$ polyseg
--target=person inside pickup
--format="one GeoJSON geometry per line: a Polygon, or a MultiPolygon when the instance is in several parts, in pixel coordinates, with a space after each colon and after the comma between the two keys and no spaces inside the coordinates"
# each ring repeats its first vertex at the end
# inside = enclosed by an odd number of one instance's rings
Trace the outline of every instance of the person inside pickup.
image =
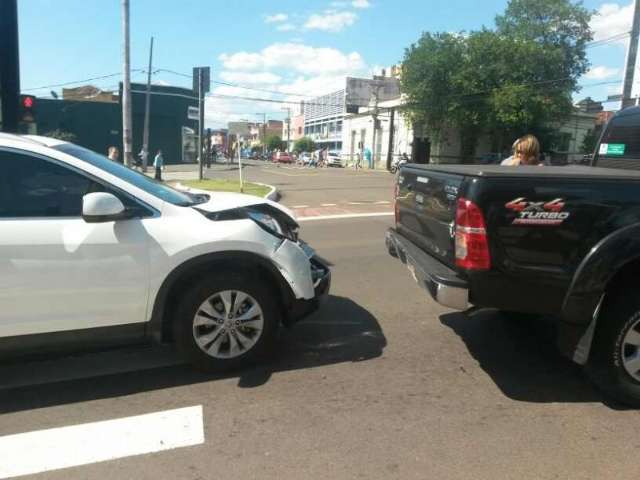
{"type": "Polygon", "coordinates": [[[513,155],[501,162],[501,165],[506,166],[518,166],[522,165],[535,166],[535,165],[542,166],[543,164],[540,159],[540,144],[537,138],[532,135],[526,135],[514,141],[513,148],[513,155]]]}

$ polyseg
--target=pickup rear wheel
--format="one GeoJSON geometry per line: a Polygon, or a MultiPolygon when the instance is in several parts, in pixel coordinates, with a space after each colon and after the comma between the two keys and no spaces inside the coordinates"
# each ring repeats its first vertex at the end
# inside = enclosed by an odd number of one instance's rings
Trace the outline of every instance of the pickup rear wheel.
{"type": "Polygon", "coordinates": [[[638,408],[640,407],[640,300],[632,289],[623,289],[611,301],[606,303],[598,319],[598,324],[593,342],[593,348],[587,367],[587,372],[596,385],[605,393],[623,403],[638,408]]]}
{"type": "Polygon", "coordinates": [[[269,288],[258,280],[256,275],[226,272],[220,272],[197,281],[186,293],[180,302],[174,322],[174,329],[177,346],[183,355],[198,368],[207,371],[220,371],[237,369],[254,363],[266,357],[272,349],[280,320],[279,309],[273,293],[269,288]]]}

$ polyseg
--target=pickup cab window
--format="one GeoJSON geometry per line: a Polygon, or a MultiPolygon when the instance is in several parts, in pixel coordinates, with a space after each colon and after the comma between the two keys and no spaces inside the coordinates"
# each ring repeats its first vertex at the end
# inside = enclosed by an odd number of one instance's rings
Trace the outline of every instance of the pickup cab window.
{"type": "Polygon", "coordinates": [[[640,114],[635,113],[625,115],[623,114],[615,117],[611,120],[602,138],[597,152],[598,160],[604,160],[600,166],[609,166],[610,161],[627,160],[633,160],[640,161],[640,114]]]}

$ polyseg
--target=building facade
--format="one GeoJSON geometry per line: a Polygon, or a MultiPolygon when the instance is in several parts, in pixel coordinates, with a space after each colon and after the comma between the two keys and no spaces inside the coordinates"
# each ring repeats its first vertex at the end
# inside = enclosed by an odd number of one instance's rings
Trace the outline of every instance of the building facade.
{"type": "MultiPolygon", "coordinates": [[[[75,142],[99,153],[106,154],[109,146],[117,146],[122,152],[122,125],[121,92],[117,102],[61,99],[38,99],[37,126],[37,133],[45,135],[55,133],[72,134],[75,142]]],[[[151,158],[157,150],[162,150],[166,164],[196,163],[197,122],[187,118],[188,106],[197,106],[197,99],[189,99],[194,96],[192,90],[176,87],[152,85],[151,90],[149,133],[149,150],[151,158]]],[[[133,152],[135,156],[142,150],[146,93],[146,84],[132,83],[132,128],[133,152]]]]}
{"type": "Polygon", "coordinates": [[[331,150],[344,151],[343,144],[343,129],[345,117],[349,114],[358,113],[360,108],[369,106],[373,103],[377,104],[400,97],[399,82],[397,78],[381,76],[377,76],[372,79],[367,79],[347,77],[345,81],[345,88],[323,96],[317,97],[304,103],[304,135],[310,137],[321,148],[327,148],[331,150]]]}
{"type": "Polygon", "coordinates": [[[362,108],[359,113],[347,115],[344,120],[344,126],[342,134],[342,156],[344,163],[353,164],[359,156],[362,167],[367,167],[364,157],[367,149],[372,152],[373,167],[377,169],[388,168],[392,162],[404,154],[411,158],[414,140],[414,131],[401,109],[401,98],[391,100],[379,103],[376,116],[376,108],[362,108]],[[374,125],[374,116],[377,120],[374,125]]]}
{"type": "MultiPolygon", "coordinates": [[[[344,117],[342,140],[343,147],[341,152],[344,161],[351,164],[360,157],[362,166],[367,167],[364,157],[365,150],[371,150],[375,168],[380,169],[388,168],[393,161],[405,153],[413,163],[480,163],[495,162],[508,156],[509,152],[493,152],[490,136],[481,136],[476,146],[475,159],[463,159],[460,154],[461,148],[459,133],[454,128],[443,129],[437,142],[432,142],[429,132],[422,128],[412,126],[403,112],[403,100],[398,98],[393,100],[379,103],[377,108],[361,108],[358,114],[351,114],[344,117]]],[[[555,149],[542,146],[547,159],[555,164],[579,162],[583,158],[582,146],[586,136],[596,128],[602,113],[587,113],[576,107],[567,121],[554,126],[560,134],[560,140],[555,149]]]]}

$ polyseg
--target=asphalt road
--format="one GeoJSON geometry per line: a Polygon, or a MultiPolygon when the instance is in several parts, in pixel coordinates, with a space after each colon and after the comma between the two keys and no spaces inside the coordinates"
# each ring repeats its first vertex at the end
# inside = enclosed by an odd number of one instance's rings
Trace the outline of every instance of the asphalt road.
{"type": "MultiPolygon", "coordinates": [[[[552,336],[545,323],[510,323],[494,312],[486,311],[467,317],[436,305],[414,282],[407,269],[385,252],[383,234],[393,218],[385,216],[304,222],[302,234],[333,267],[333,294],[321,311],[280,336],[278,357],[271,364],[226,376],[209,376],[195,373],[166,348],[135,348],[26,362],[20,360],[0,367],[0,440],[7,435],[202,405],[205,442],[200,445],[48,472],[35,478],[68,479],[106,478],[123,479],[249,479],[329,478],[338,479],[516,479],[633,478],[637,476],[638,414],[609,403],[587,383],[580,370],[554,352],[552,336]]],[[[315,196],[297,188],[303,184],[322,187],[320,178],[284,177],[292,189],[283,196],[297,203],[304,194],[308,203],[320,201],[332,186],[347,186],[334,191],[346,200],[371,194],[366,188],[348,189],[351,173],[323,173],[326,188],[317,188],[315,196]]],[[[372,185],[390,181],[388,176],[370,172],[372,185]]],[[[13,461],[0,451],[0,464],[13,461]]],[[[267,181],[268,172],[255,180],[267,181]]]]}
{"type": "MultiPolygon", "coordinates": [[[[305,168],[288,165],[281,165],[259,161],[249,161],[244,164],[243,173],[244,180],[265,183],[275,186],[281,194],[281,203],[291,208],[300,216],[334,215],[372,212],[391,211],[394,176],[385,171],[355,170],[348,168],[305,168]]],[[[237,165],[226,166],[217,165],[207,172],[207,177],[238,179],[237,165]]]]}

